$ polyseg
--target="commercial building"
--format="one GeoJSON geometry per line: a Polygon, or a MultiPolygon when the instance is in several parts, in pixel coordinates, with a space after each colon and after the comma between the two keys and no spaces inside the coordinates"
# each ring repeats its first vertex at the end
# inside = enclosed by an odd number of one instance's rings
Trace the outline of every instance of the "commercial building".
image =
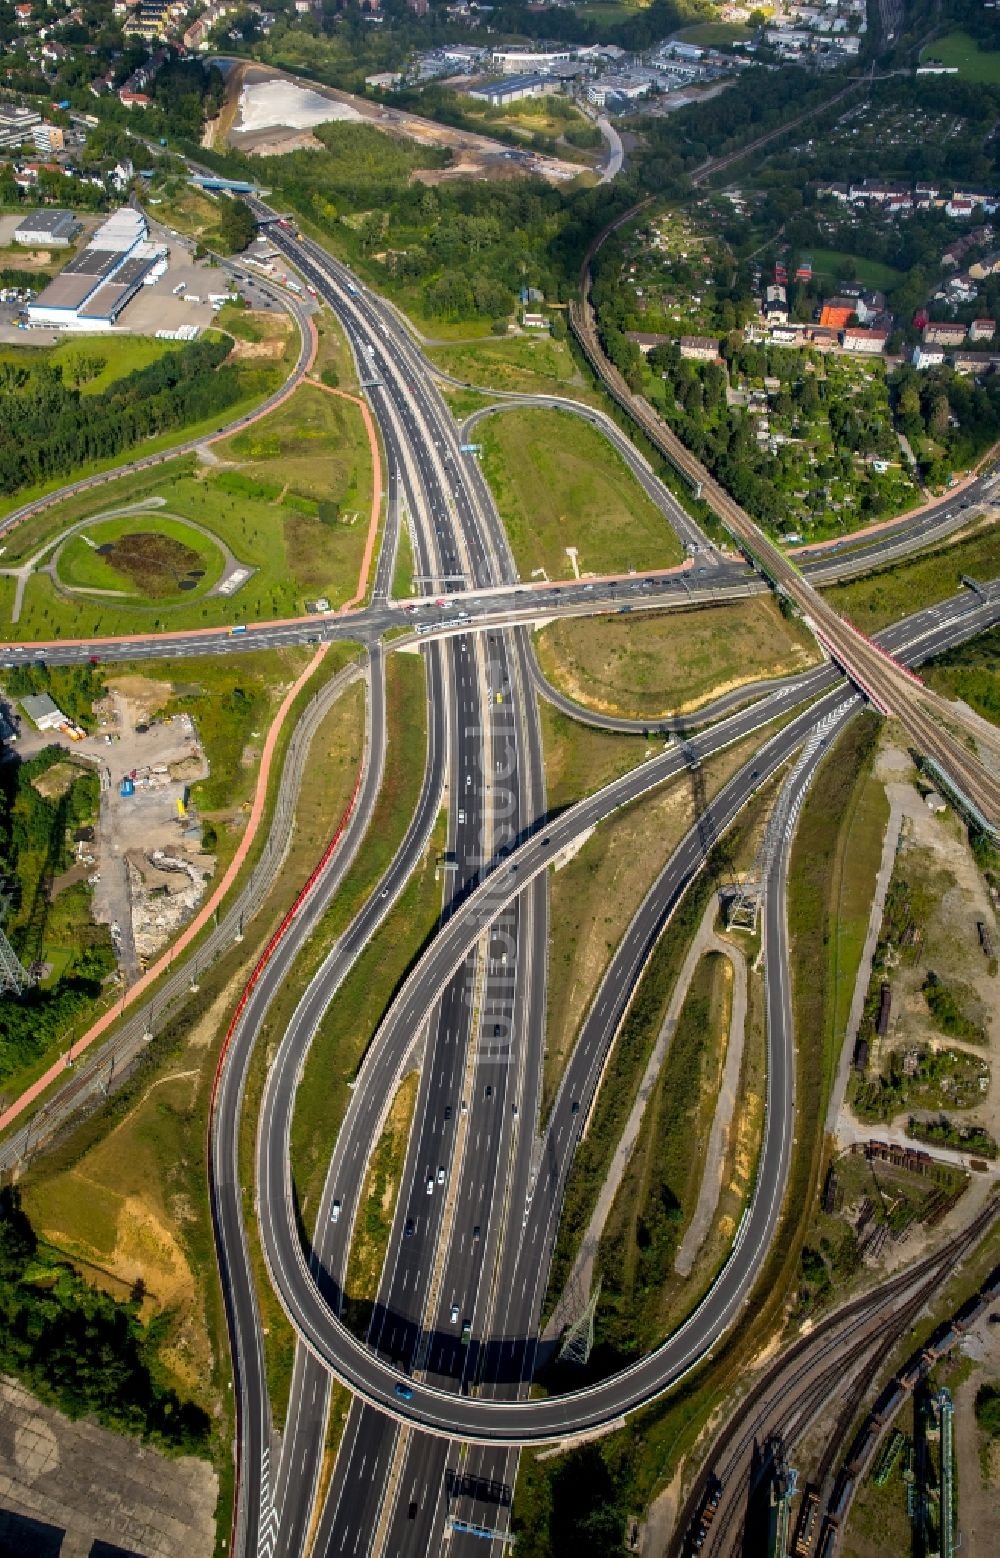
{"type": "Polygon", "coordinates": [[[69,245],[81,229],[81,224],[70,210],[58,209],[43,209],[26,216],[18,225],[13,234],[14,242],[29,247],[61,247],[69,245]]]}
{"type": "Polygon", "coordinates": [[[62,127],[44,122],[32,128],[32,137],[36,150],[45,155],[65,149],[65,133],[62,127]]]}
{"type": "Polygon", "coordinates": [[[538,74],[505,77],[498,81],[480,83],[468,89],[467,95],[477,100],[486,102],[492,106],[501,106],[524,99],[560,91],[559,82],[538,74]]]}
{"type": "Polygon", "coordinates": [[[33,109],[5,105],[0,108],[0,149],[19,146],[32,135],[35,126],[41,124],[41,115],[33,109]]]}
{"type": "Polygon", "coordinates": [[[58,730],[70,723],[62,712],[48,694],[26,695],[21,700],[21,705],[24,712],[39,731],[58,730]]]}
{"type": "Polygon", "coordinates": [[[163,257],[165,248],[146,241],[147,230],[142,214],[130,208],[123,208],[109,217],[94,234],[87,246],[76,255],[28,307],[28,316],[33,323],[53,325],[66,329],[102,330],[111,327],[124,307],[138,292],[148,274],[163,257]]]}
{"type": "Polygon", "coordinates": [[[551,51],[537,51],[503,47],[491,50],[490,60],[493,67],[506,74],[517,74],[534,71],[543,70],[552,65],[568,62],[572,56],[572,51],[568,49],[551,51]]]}

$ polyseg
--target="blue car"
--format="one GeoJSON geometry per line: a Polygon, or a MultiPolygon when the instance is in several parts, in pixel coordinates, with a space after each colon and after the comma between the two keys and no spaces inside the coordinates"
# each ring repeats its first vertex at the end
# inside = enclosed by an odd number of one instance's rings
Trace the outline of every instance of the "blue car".
{"type": "Polygon", "coordinates": [[[397,1383],[395,1387],[395,1393],[400,1399],[408,1401],[412,1399],[413,1395],[413,1389],[402,1383],[397,1383]]]}

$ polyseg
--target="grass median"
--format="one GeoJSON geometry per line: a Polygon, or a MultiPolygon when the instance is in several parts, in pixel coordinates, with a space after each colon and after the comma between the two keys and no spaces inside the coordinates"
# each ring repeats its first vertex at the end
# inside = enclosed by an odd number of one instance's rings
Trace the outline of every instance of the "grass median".
{"type": "Polygon", "coordinates": [[[551,623],[534,636],[541,670],[557,689],[594,712],[655,720],[696,710],[706,701],[757,680],[793,674],[819,661],[815,642],[799,622],[783,616],[769,597],[677,613],[566,618],[551,623]]]}
{"type": "Polygon", "coordinates": [[[362,1341],[366,1338],[390,1237],[419,1086],[419,1072],[413,1071],[405,1077],[394,1098],[381,1136],[370,1159],[354,1229],[345,1278],[344,1322],[362,1341]]]}
{"type": "Polygon", "coordinates": [[[712,798],[755,750],[760,738],[752,737],[702,764],[696,774],[685,774],[633,803],[601,823],[570,861],[552,873],[546,1039],[543,1082],[543,1115],[548,1112],[571,1053],[579,1028],[614,952],[642,900],[695,817],[696,809],[712,798]]]}

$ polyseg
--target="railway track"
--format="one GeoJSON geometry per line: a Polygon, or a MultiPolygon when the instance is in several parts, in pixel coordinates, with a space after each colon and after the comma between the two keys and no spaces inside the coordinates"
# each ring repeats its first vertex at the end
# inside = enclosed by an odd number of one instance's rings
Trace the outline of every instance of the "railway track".
{"type": "Polygon", "coordinates": [[[688,1538],[713,1478],[722,1482],[723,1496],[711,1527],[710,1543],[702,1550],[716,1558],[723,1558],[742,1537],[742,1520],[750,1491],[748,1458],[771,1434],[779,1434],[787,1447],[797,1442],[846,1377],[849,1385],[822,1461],[826,1474],[873,1380],[902,1336],[941,1281],[984,1235],[999,1212],[993,1201],[961,1233],[913,1268],[829,1315],[813,1332],[797,1341],[758,1382],[719,1435],[683,1507],[667,1554],[677,1558],[689,1551],[688,1538]]]}

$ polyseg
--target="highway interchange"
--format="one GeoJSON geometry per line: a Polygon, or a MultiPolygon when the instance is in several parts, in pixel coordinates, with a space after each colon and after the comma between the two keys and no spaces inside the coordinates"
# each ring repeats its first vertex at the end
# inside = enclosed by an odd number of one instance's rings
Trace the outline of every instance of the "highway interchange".
{"type": "MultiPolygon", "coordinates": [[[[701,713],[701,728],[559,816],[547,820],[536,693],[567,703],[542,683],[524,626],[561,613],[681,607],[767,589],[758,572],[717,552],[611,420],[571,402],[563,409],[598,422],[689,549],[686,567],[647,577],[521,587],[494,503],[421,354],[393,314],[318,247],[272,224],[270,234],[341,320],[382,435],[388,474],[388,518],[371,604],[357,612],[218,633],[8,648],[4,661],[39,652],[51,661],[219,653],[343,637],[367,651],[321,702],[324,710],[347,679],[363,674],[368,691],[367,745],[356,798],[337,846],[239,1016],[221,1072],[210,1150],[212,1208],[234,1352],[239,1412],[239,1471],[234,1552],[304,1552],[321,1472],[330,1374],[348,1382],[356,1398],[318,1522],[315,1552],[415,1553],[438,1550],[449,1514],[503,1532],[519,1444],[556,1439],[617,1420],[694,1368],[740,1314],[778,1221],[793,1131],[794,1075],[784,905],[785,847],[777,852],[764,892],[769,1054],[767,1127],[754,1196],[722,1274],[695,1313],[655,1354],[587,1392],[528,1402],[538,1322],[567,1172],[609,1048],[650,951],[710,847],[767,778],[789,765],[775,813],[785,838],[827,745],[862,702],[833,665],[729,697],[701,713]],[[585,830],[651,788],[693,771],[711,754],[782,719],[782,725],[722,790],[666,863],[614,955],[586,1018],[543,1135],[536,1137],[545,1007],[548,863],[585,830]],[[264,1015],[359,850],[379,792],[386,748],[383,635],[418,622],[427,670],[428,750],[420,798],[405,839],[366,906],[325,957],[280,1041],[261,1105],[254,1203],[258,1229],[273,1284],[301,1339],[279,1455],[267,1394],[260,1319],[247,1251],[237,1147],[245,1076],[264,1015]],[[335,1144],[320,1207],[296,1206],[289,1146],[294,1097],[313,1035],[332,997],[403,891],[445,802],[455,868],[439,932],[398,993],[367,1053],[335,1144]],[[339,1321],[343,1280],[366,1165],[401,1076],[420,1066],[419,1097],[382,1285],[364,1344],[339,1321]],[[400,524],[408,520],[418,574],[438,584],[414,612],[388,600],[400,524]],[[299,1212],[317,1228],[308,1257],[303,1252],[299,1212]]],[[[989,589],[957,597],[882,635],[901,664],[922,660],[1000,619],[1000,594],[989,589]]],[[[980,484],[918,519],[819,555],[802,570],[824,580],[953,529],[984,491],[980,484]]],[[[240,916],[266,891],[263,872],[240,916]]]]}

